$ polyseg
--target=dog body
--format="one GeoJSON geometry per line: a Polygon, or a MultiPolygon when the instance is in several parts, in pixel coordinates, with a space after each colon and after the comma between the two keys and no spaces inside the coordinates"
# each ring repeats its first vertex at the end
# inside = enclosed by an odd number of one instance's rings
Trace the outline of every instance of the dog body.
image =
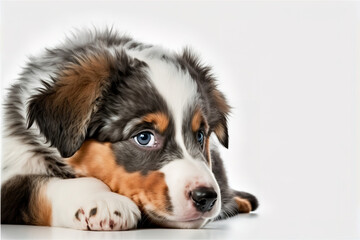
{"type": "Polygon", "coordinates": [[[107,30],[102,32],[83,32],[74,36],[55,48],[47,49],[41,56],[31,58],[20,78],[10,89],[5,107],[2,174],[2,223],[29,224],[68,227],[79,229],[104,230],[130,229],[142,224],[156,224],[161,226],[183,228],[200,228],[212,219],[218,219],[257,209],[257,199],[250,194],[229,189],[221,158],[212,143],[214,134],[223,146],[228,147],[227,118],[229,107],[223,95],[217,88],[209,68],[200,64],[198,59],[187,48],[180,54],[155,46],[139,43],[129,38],[107,30]]]}

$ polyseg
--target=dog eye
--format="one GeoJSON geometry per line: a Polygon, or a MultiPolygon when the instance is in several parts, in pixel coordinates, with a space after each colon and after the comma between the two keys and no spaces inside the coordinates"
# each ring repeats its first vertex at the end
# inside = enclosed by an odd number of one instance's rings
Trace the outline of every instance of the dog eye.
{"type": "Polygon", "coordinates": [[[154,134],[148,131],[143,131],[145,132],[141,132],[134,137],[134,141],[139,145],[145,147],[154,147],[156,143],[154,134]]]}
{"type": "Polygon", "coordinates": [[[199,145],[203,146],[204,140],[204,134],[202,130],[199,130],[196,135],[197,139],[197,141],[201,144],[199,145]]]}

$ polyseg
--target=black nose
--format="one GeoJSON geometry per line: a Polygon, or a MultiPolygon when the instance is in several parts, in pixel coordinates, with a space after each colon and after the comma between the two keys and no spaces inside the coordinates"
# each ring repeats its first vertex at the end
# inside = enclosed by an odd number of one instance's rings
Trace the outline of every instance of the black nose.
{"type": "Polygon", "coordinates": [[[213,188],[204,187],[200,187],[190,192],[191,196],[191,197],[194,202],[196,209],[202,212],[210,211],[213,207],[214,206],[217,199],[217,194],[214,190],[213,188]]]}

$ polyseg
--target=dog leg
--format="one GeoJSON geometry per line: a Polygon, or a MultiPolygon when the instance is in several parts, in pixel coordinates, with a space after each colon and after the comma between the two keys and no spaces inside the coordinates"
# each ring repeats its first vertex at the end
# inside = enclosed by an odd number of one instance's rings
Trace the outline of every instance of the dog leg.
{"type": "Polygon", "coordinates": [[[251,194],[250,193],[233,190],[234,194],[235,194],[234,199],[238,207],[239,214],[240,213],[248,213],[257,209],[259,204],[257,198],[251,194]]]}
{"type": "Polygon", "coordinates": [[[128,198],[112,192],[104,183],[97,179],[93,178],[82,178],[66,179],[50,178],[42,176],[36,176],[28,175],[26,176],[16,176],[3,185],[2,198],[2,223],[8,223],[29,224],[50,226],[65,227],[84,230],[125,230],[135,228],[140,218],[140,209],[128,198]],[[27,185],[27,196],[20,196],[20,199],[15,199],[11,204],[6,198],[15,193],[25,189],[18,189],[22,185],[27,185]],[[16,212],[5,212],[12,208],[17,208],[17,204],[21,208],[16,212]],[[19,216],[18,219],[11,219],[12,214],[19,216]],[[23,203],[22,206],[18,203],[23,203]]]}

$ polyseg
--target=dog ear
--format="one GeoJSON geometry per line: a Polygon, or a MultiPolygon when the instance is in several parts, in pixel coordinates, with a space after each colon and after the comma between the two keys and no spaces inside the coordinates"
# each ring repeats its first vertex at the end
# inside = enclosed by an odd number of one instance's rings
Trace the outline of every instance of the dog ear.
{"type": "Polygon", "coordinates": [[[215,106],[215,110],[213,114],[216,115],[216,119],[217,119],[213,125],[213,130],[217,137],[219,141],[224,147],[228,148],[228,142],[229,142],[227,122],[227,117],[230,111],[230,108],[223,94],[215,88],[210,92],[210,95],[214,104],[213,106],[215,106]]]}
{"type": "Polygon", "coordinates": [[[230,107],[227,102],[224,96],[217,88],[216,81],[211,72],[211,67],[202,64],[197,56],[193,54],[189,48],[185,48],[182,54],[179,59],[189,71],[193,78],[197,81],[200,86],[201,90],[207,99],[209,103],[210,107],[209,111],[210,113],[209,120],[208,118],[210,128],[216,135],[220,142],[224,147],[228,148],[228,136],[227,117],[230,112],[230,107]]]}
{"type": "Polygon", "coordinates": [[[77,57],[75,62],[67,64],[54,79],[54,82],[50,84],[43,81],[44,88],[36,95],[31,98],[28,105],[28,129],[35,122],[42,133],[51,144],[58,149],[62,157],[70,157],[79,149],[85,139],[87,132],[87,128],[94,113],[96,113],[106,93],[111,86],[112,72],[119,74],[125,72],[130,61],[124,52],[120,53],[116,56],[105,53],[89,54],[77,57]]]}

